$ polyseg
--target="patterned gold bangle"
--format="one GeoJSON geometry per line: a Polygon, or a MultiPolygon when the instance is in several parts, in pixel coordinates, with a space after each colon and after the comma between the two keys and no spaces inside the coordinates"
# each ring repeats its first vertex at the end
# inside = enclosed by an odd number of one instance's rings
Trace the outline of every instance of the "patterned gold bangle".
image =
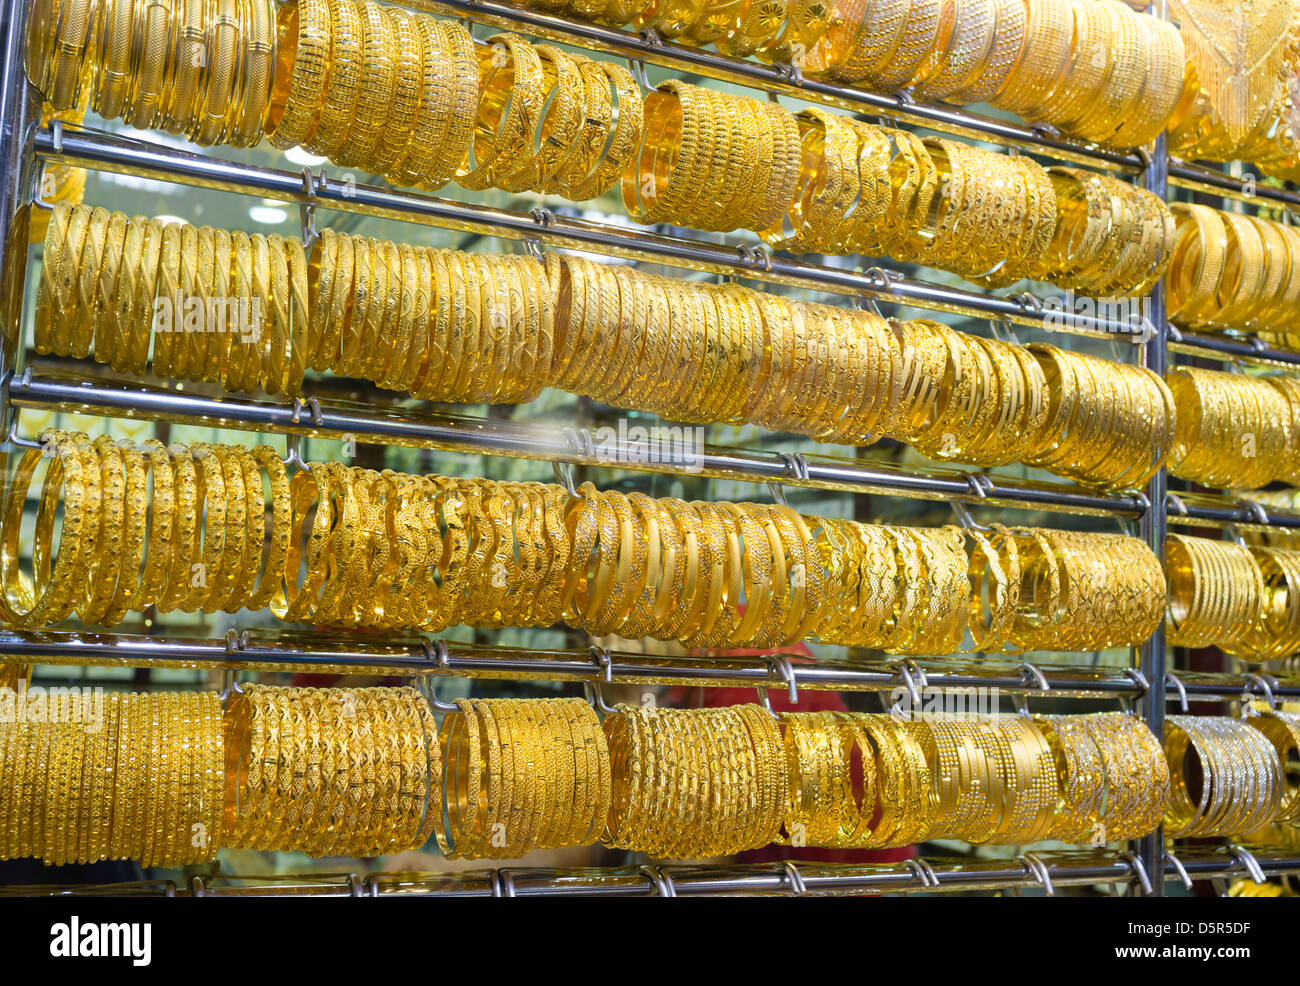
{"type": "Polygon", "coordinates": [[[283,4],[278,7],[276,28],[278,57],[265,124],[266,135],[274,147],[284,149],[309,141],[314,133],[329,71],[332,43],[332,21],[327,0],[299,0],[292,4],[283,4]]]}

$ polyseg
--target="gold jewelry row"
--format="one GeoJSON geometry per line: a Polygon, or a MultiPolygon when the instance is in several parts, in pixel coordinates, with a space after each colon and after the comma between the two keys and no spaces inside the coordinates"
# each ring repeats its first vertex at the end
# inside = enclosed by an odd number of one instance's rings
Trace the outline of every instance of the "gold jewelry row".
{"type": "MultiPolygon", "coordinates": [[[[275,0],[217,0],[181,3],[127,0],[40,0],[28,6],[26,69],[29,80],[58,111],[74,107],[89,93],[91,109],[106,119],[120,118],[136,129],[162,128],[205,146],[218,143],[252,146],[261,140],[281,32],[277,32],[275,0]]],[[[288,51],[281,39],[279,57],[293,55],[291,39],[288,51]]]]}
{"type": "Polygon", "coordinates": [[[298,394],[305,367],[361,377],[426,400],[499,403],[530,401],[547,385],[681,421],[742,420],[827,441],[867,444],[885,436],[908,442],[932,458],[993,465],[1022,461],[1104,489],[1138,487],[1161,466],[1174,434],[1173,400],[1160,377],[1143,368],[1034,344],[1028,347],[967,335],[931,321],[886,321],[873,313],[794,301],[736,285],[705,284],[552,254],[542,263],[523,256],[470,255],[324,231],[308,258],[294,240],[147,221],[84,206],[56,209],[50,221],[36,305],[36,351],[93,358],[141,375],[150,362],[159,376],[221,383],[224,388],[298,394]]]}
{"type": "Polygon", "coordinates": [[[1169,456],[1169,471],[1178,477],[1220,489],[1261,487],[1278,480],[1294,483],[1300,480],[1300,445],[1296,436],[1300,421],[1300,379],[1290,375],[1254,376],[1181,366],[1166,376],[1177,409],[1174,441],[1169,456]]]}
{"type": "MultiPolygon", "coordinates": [[[[872,126],[819,108],[794,113],[776,104],[671,80],[644,99],[628,70],[502,34],[477,47],[463,26],[363,0],[293,0],[277,8],[278,64],[264,101],[266,134],[280,148],[299,144],[342,165],[386,175],[391,182],[435,189],[454,177],[466,188],[556,192],[577,201],[598,195],[620,179],[628,215],[645,223],[665,221],[707,230],[753,229],[784,249],[887,254],[1000,286],[1029,276],[1112,293],[1140,293],[1160,276],[1169,257],[1170,212],[1156,197],[1117,180],[1060,169],[1053,175],[1028,157],[1000,155],[952,141],[872,126]],[[1058,222],[1057,189],[1076,202],[1071,223],[1058,222]]],[[[186,43],[197,45],[198,66],[177,71],[176,92],[211,93],[247,82],[237,70],[263,64],[263,43],[246,34],[259,59],[239,57],[244,22],[223,12],[210,27],[184,25],[186,43]]],[[[29,52],[40,65],[46,47],[94,77],[104,57],[99,48],[63,41],[73,22],[46,23],[47,7],[77,9],[98,24],[107,0],[42,0],[29,24],[29,52]]],[[[962,0],[949,16],[982,32],[1021,0],[962,0]]],[[[148,18],[128,16],[139,0],[123,0],[111,8],[128,12],[121,29],[151,36],[153,20],[188,17],[192,8],[147,7],[148,18]]],[[[205,143],[228,135],[206,110],[188,130],[205,143]]],[[[1138,18],[1107,2],[1073,0],[1106,13],[1097,23],[1138,18]]],[[[1085,97],[1079,105],[1104,114],[1102,103],[1085,97]]],[[[257,0],[258,21],[266,19],[266,0],[257,0]]],[[[147,59],[128,67],[145,75],[147,59]]],[[[221,0],[232,7],[252,0],[221,0]]]]}
{"type": "Polygon", "coordinates": [[[1176,239],[1167,282],[1169,317],[1178,324],[1199,329],[1252,329],[1268,335],[1300,331],[1300,232],[1279,222],[1182,202],[1173,206],[1176,217],[1176,239]]]}
{"type": "Polygon", "coordinates": [[[1153,140],[1173,114],[1184,88],[1185,51],[1181,35],[1172,25],[1106,0],[883,0],[662,0],[634,4],[621,0],[521,0],[521,5],[565,12],[605,23],[645,30],[688,44],[713,45],[725,54],[790,64],[800,70],[886,92],[909,88],[922,97],[963,104],[987,102],[1031,119],[1050,123],[1069,135],[1122,147],[1142,146],[1153,140]]]}
{"type": "Polygon", "coordinates": [[[6,793],[0,808],[0,858],[38,857],[48,864],[91,863],[107,859],[133,859],[145,866],[175,866],[215,861],[220,835],[224,763],[222,753],[221,709],[215,692],[130,694],[71,688],[53,689],[39,698],[20,689],[15,706],[0,724],[0,789],[6,793]]]}
{"type": "Polygon", "coordinates": [[[1280,755],[1295,744],[1300,732],[1300,722],[1292,715],[1273,711],[1267,715],[1243,720],[1216,716],[1170,715],[1166,720],[1164,746],[1171,777],[1169,806],[1166,816],[1166,833],[1173,838],[1200,838],[1249,833],[1276,821],[1286,796],[1286,816],[1294,820],[1297,789],[1288,789],[1280,755]],[[1191,784],[1191,753],[1195,754],[1199,784],[1191,784]],[[1267,730],[1253,727],[1256,721],[1268,723],[1267,730]]]}
{"type": "Polygon", "coordinates": [[[225,788],[222,840],[226,847],[306,852],[310,855],[368,857],[423,847],[441,819],[442,756],[435,719],[425,699],[413,688],[299,688],[247,685],[232,693],[224,714],[225,788]]]}
{"type": "Polygon", "coordinates": [[[7,624],[34,629],[78,613],[84,623],[111,625],[145,606],[208,612],[267,608],[286,621],[393,629],[567,624],[591,633],[678,640],[700,647],[774,646],[806,638],[906,653],[1012,649],[1094,649],[1140,644],[1156,628],[1164,608],[1164,581],[1154,554],[1137,538],[1034,529],[979,532],[872,525],[801,514],[779,505],[694,502],[583,488],[572,498],[559,486],[384,473],[333,463],[312,463],[290,477],[270,446],[134,444],[47,430],[43,449],[24,453],[4,501],[0,612],[7,624]],[[23,512],[40,474],[30,574],[23,570],[23,512]]]}
{"type": "Polygon", "coordinates": [[[1300,593],[1295,587],[1300,576],[1300,551],[1293,547],[1253,546],[1172,534],[1166,544],[1169,599],[1166,623],[1171,644],[1194,648],[1216,646],[1246,661],[1267,661],[1300,652],[1300,593]]]}
{"type": "Polygon", "coordinates": [[[0,815],[0,858],[37,856],[52,864],[119,858],[166,866],[211,861],[221,846],[367,857],[422,847],[433,834],[445,856],[518,858],[535,849],[604,844],[673,859],[725,855],[773,844],[878,849],[945,837],[978,843],[1025,844],[1046,839],[1095,845],[1145,836],[1163,819],[1173,837],[1243,834],[1269,824],[1294,824],[1300,812],[1300,789],[1289,783],[1281,765],[1300,739],[1300,718],[1277,710],[1249,718],[1170,716],[1162,747],[1138,719],[1119,713],[1065,716],[954,716],[832,713],[769,713],[756,704],[702,709],[622,708],[600,722],[588,704],[576,699],[461,700],[439,729],[423,698],[413,688],[295,688],[249,685],[233,692],[223,715],[215,693],[110,694],[100,719],[90,721],[50,708],[0,723],[0,780],[13,795],[0,815]],[[1195,750],[1203,777],[1195,804],[1188,788],[1188,751],[1195,750]]]}

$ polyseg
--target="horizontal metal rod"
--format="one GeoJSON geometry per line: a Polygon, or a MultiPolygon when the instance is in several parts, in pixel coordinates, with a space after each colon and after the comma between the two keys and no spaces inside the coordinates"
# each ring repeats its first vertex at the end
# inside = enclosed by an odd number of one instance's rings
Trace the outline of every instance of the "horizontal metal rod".
{"type": "Polygon", "coordinates": [[[1049,325],[1042,302],[1027,295],[1000,297],[906,278],[899,273],[824,266],[725,244],[588,221],[540,210],[527,214],[393,189],[335,180],[322,182],[313,196],[305,193],[303,174],[232,162],[90,130],[63,127],[56,136],[48,127],[37,132],[34,145],[38,157],[75,166],[306,204],[312,202],[327,208],[575,249],[592,250],[629,259],[871,299],[983,319],[998,319],[1042,329],[1140,340],[1132,324],[1085,315],[1061,315],[1049,325]]]}
{"type": "Polygon", "coordinates": [[[34,377],[12,379],[8,397],[15,407],[209,425],[248,431],[292,434],[533,459],[674,475],[691,475],[804,488],[962,501],[993,506],[1138,518],[1145,507],[1135,495],[1098,493],[1062,484],[1020,481],[955,470],[935,470],[927,474],[905,472],[827,456],[805,455],[806,476],[778,452],[755,452],[707,446],[688,462],[668,461],[653,441],[623,441],[616,435],[589,434],[589,445],[575,429],[477,417],[320,405],[316,416],[291,404],[206,396],[177,390],[34,377]]]}
{"type": "Polygon", "coordinates": [[[1206,356],[1230,362],[1245,361],[1280,365],[1290,369],[1300,366],[1300,353],[1274,347],[1262,341],[1258,336],[1250,335],[1238,337],[1199,333],[1180,330],[1171,326],[1169,348],[1175,351],[1197,356],[1206,356]]]}
{"type": "MultiPolygon", "coordinates": [[[[365,673],[377,676],[426,676],[636,684],[687,684],[708,687],[746,686],[782,689],[789,684],[768,657],[697,656],[668,658],[609,651],[609,664],[596,660],[592,652],[475,645],[446,640],[447,660],[436,662],[434,640],[403,633],[372,642],[363,636],[350,637],[289,630],[233,631],[224,638],[53,631],[0,631],[0,663],[64,666],[107,666],[329,674],[365,673]]],[[[1111,699],[1138,696],[1142,691],[1122,669],[1033,665],[1043,678],[1007,662],[1015,657],[993,654],[940,659],[912,658],[909,666],[921,669],[926,687],[936,691],[981,688],[1042,697],[1111,699]]],[[[899,660],[823,663],[799,661],[791,664],[791,674],[798,689],[889,693],[903,685],[899,660]]],[[[1197,701],[1240,699],[1243,694],[1266,695],[1258,681],[1230,674],[1202,674],[1181,682],[1185,695],[1197,701]]],[[[1277,698],[1300,698],[1300,682],[1276,682],[1270,693],[1277,698]]],[[[1178,685],[1169,680],[1164,688],[1170,701],[1179,697],[1178,685]]]]}
{"type": "MultiPolygon", "coordinates": [[[[745,895],[796,892],[791,866],[806,893],[918,893],[1032,888],[1041,885],[1028,866],[1016,860],[976,860],[936,857],[923,860],[939,885],[928,885],[914,864],[736,864],[703,866],[615,867],[560,870],[526,867],[509,867],[452,873],[305,874],[299,877],[241,877],[193,878],[186,884],[164,881],[55,887],[37,886],[2,888],[0,896],[55,894],[72,895],[261,897],[266,896],[444,896],[448,897],[559,896],[644,897],[669,889],[679,896],[714,894],[745,895]]],[[[1037,854],[1054,887],[1134,883],[1138,877],[1130,858],[1095,851],[1055,852],[1037,854]]],[[[1189,876],[1203,880],[1246,876],[1246,862],[1223,851],[1189,850],[1177,856],[1189,876]]],[[[1265,875],[1300,873],[1300,856],[1262,849],[1252,853],[1265,875]]]]}
{"type": "Polygon", "coordinates": [[[1300,209],[1300,193],[1289,189],[1279,188],[1266,184],[1260,175],[1249,181],[1229,174],[1171,158],[1168,169],[1170,184],[1196,191],[1205,192],[1245,202],[1260,207],[1283,207],[1291,209],[1300,209]]]}
{"type": "Polygon", "coordinates": [[[1143,160],[1136,154],[1100,147],[1050,134],[1044,129],[972,113],[948,105],[917,102],[907,96],[879,93],[802,76],[786,66],[765,65],[665,40],[532,9],[525,9],[487,0],[406,0],[408,6],[446,14],[549,39],[588,47],[633,60],[846,110],[855,113],[878,116],[942,132],[1027,150],[1044,155],[1104,169],[1132,172],[1143,170],[1143,160]]]}
{"type": "MultiPolygon", "coordinates": [[[[602,681],[627,684],[686,684],[785,688],[788,684],[772,662],[761,656],[745,658],[727,656],[666,658],[610,651],[607,666],[589,651],[551,650],[473,645],[447,641],[447,659],[436,662],[434,642],[407,634],[384,638],[383,642],[291,631],[236,631],[224,638],[208,638],[55,631],[37,632],[0,631],[0,663],[41,664],[60,666],[109,666],[336,674],[363,672],[378,675],[502,678],[539,681],[602,681]]],[[[1138,693],[1129,676],[1106,669],[1037,666],[1047,687],[1016,668],[972,657],[965,668],[950,659],[926,669],[924,658],[912,659],[924,673],[928,687],[941,691],[979,687],[1049,696],[1112,698],[1138,693]]],[[[890,691],[902,684],[897,662],[875,662],[850,665],[797,662],[790,667],[799,690],[890,691]]]]}

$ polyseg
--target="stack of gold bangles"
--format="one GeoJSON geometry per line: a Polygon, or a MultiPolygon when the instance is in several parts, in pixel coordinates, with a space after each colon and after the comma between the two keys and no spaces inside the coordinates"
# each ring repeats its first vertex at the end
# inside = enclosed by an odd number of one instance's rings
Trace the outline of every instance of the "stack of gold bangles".
{"type": "MultiPolygon", "coordinates": [[[[941,268],[990,283],[1011,283],[1029,275],[1046,252],[1058,225],[1055,192],[1044,168],[1026,157],[1009,157],[940,138],[921,139],[907,131],[878,127],[820,109],[809,109],[795,117],[804,151],[799,191],[768,224],[754,226],[771,245],[798,252],[878,254],[941,268]]],[[[684,128],[673,175],[679,174],[688,155],[695,158],[694,148],[686,145],[693,131],[684,128]]],[[[638,180],[658,184],[658,176],[648,173],[644,150],[638,180]]]]}
{"type": "Polygon", "coordinates": [[[793,113],[778,104],[707,89],[671,80],[645,99],[645,129],[636,161],[623,173],[622,198],[629,215],[643,223],[667,221],[706,230],[765,229],[780,218],[794,197],[801,174],[800,134],[793,113]]]}
{"type": "Polygon", "coordinates": [[[1173,205],[1176,218],[1176,240],[1169,271],[1167,300],[1170,318],[1178,324],[1200,329],[1254,329],[1268,334],[1300,331],[1300,245],[1300,234],[1291,226],[1261,218],[1187,203],[1173,205]]]}
{"type": "Polygon", "coordinates": [[[444,857],[516,858],[531,850],[590,845],[604,834],[612,797],[612,764],[604,730],[591,705],[580,699],[528,700],[522,699],[458,700],[459,711],[445,715],[440,733],[446,760],[442,789],[445,793],[446,815],[435,805],[430,813],[444,857]]]}
{"type": "MultiPolygon", "coordinates": [[[[1031,276],[1107,293],[1141,293],[1161,275],[1170,254],[1171,214],[1156,197],[1111,179],[1060,168],[1054,176],[1027,157],[1001,155],[942,138],[923,139],[817,108],[796,115],[773,103],[669,80],[644,100],[628,70],[503,34],[478,47],[463,26],[363,0],[297,0],[279,5],[272,35],[267,0],[251,5],[257,16],[238,17],[241,0],[226,0],[210,25],[204,18],[211,5],[186,5],[183,14],[133,0],[40,0],[28,29],[34,82],[62,109],[81,94],[77,78],[115,78],[111,55],[81,40],[74,15],[93,23],[120,22],[122,51],[147,48],[155,31],[178,30],[197,67],[177,71],[175,85],[159,89],[168,99],[187,92],[203,110],[158,114],[160,123],[204,141],[250,142],[246,129],[261,124],[276,147],[300,146],[399,183],[434,190],[454,177],[465,188],[552,192],[579,201],[601,194],[621,179],[624,205],[637,221],[683,224],[706,230],[755,229],[774,245],[795,251],[885,253],[998,286],[1031,276]],[[224,117],[236,100],[220,96],[233,85],[242,99],[239,132],[224,117]],[[1068,222],[1058,222],[1058,195],[1064,195],[1068,222]]],[[[928,18],[940,32],[926,78],[936,94],[993,92],[1012,77],[1026,37],[1020,0],[945,1],[941,17],[928,18]],[[1020,16],[1006,36],[989,34],[1016,10],[1020,16]],[[977,80],[981,65],[1005,74],[977,80]],[[977,56],[988,41],[990,63],[977,56]]],[[[1126,25],[1119,55],[1089,75],[1134,84],[1139,95],[1150,81],[1136,39],[1146,21],[1109,2],[1074,0],[1103,38],[1113,24],[1126,25]]],[[[1091,95],[1088,86],[1066,75],[1090,135],[1100,140],[1110,121],[1131,123],[1144,117],[1091,95]]],[[[742,5],[742,22],[763,10],[756,25],[768,20],[767,5],[742,5]]],[[[147,55],[128,74],[147,74],[147,55]]],[[[125,112],[110,103],[103,115],[125,112]]]]}
{"type": "Polygon", "coordinates": [[[1175,440],[1169,456],[1169,471],[1176,476],[1217,488],[1257,488],[1278,480],[1295,481],[1300,475],[1300,455],[1295,432],[1300,419],[1300,383],[1293,377],[1257,377],[1181,366],[1168,374],[1168,382],[1177,409],[1175,440]]]}
{"type": "Polygon", "coordinates": [[[435,190],[455,176],[468,151],[479,93],[479,66],[470,32],[459,22],[446,21],[365,0],[298,0],[278,6],[278,29],[282,44],[265,119],[265,133],[275,147],[286,148],[300,145],[345,167],[358,167],[396,183],[435,190]]]}
{"type": "Polygon", "coordinates": [[[1159,197],[1142,188],[1113,177],[1079,169],[1057,166],[1046,169],[1055,194],[1057,217],[1052,241],[1046,251],[1030,258],[1029,276],[1101,298],[1144,295],[1165,274],[1173,256],[1175,237],[1175,214],[1159,197]]]}
{"type": "Polygon", "coordinates": [[[743,705],[713,709],[665,710],[628,709],[607,717],[604,724],[612,768],[612,798],[604,842],[612,847],[644,851],[653,856],[695,858],[730,854],[767,845],[776,839],[787,806],[787,777],[781,733],[776,719],[759,705],[743,705]]]}
{"type": "Polygon", "coordinates": [[[422,847],[442,818],[442,757],[435,720],[425,699],[413,688],[293,688],[247,685],[232,694],[224,714],[225,785],[222,842],[228,847],[305,852],[314,856],[368,857],[422,847]]]}
{"type": "MultiPolygon", "coordinates": [[[[1253,832],[1274,820],[1285,801],[1287,813],[1294,818],[1296,789],[1287,790],[1282,764],[1272,736],[1252,726],[1253,718],[1243,721],[1226,717],[1173,715],[1166,718],[1164,744],[1171,777],[1171,791],[1165,821],[1167,835],[1176,838],[1211,837],[1253,832]],[[1191,776],[1192,752],[1199,767],[1199,784],[1193,787],[1191,776]]],[[[1282,748],[1294,744],[1297,727],[1294,717],[1276,713],[1268,719],[1270,729],[1280,728],[1287,732],[1282,748]]]]}
{"type": "Polygon", "coordinates": [[[222,142],[249,147],[261,141],[277,52],[276,7],[274,0],[215,0],[205,3],[151,3],[144,0],[38,0],[28,6],[26,69],[29,80],[58,111],[74,107],[89,93],[91,109],[106,119],[120,118],[137,129],[162,128],[205,146],[222,142]]]}
{"type": "Polygon", "coordinates": [[[37,352],[93,358],[119,371],[143,375],[150,364],[157,376],[215,382],[230,390],[264,389],[267,393],[300,393],[308,355],[317,340],[308,337],[307,262],[298,239],[268,236],[127,216],[100,208],[59,206],[51,213],[34,323],[34,344],[37,352]]]}
{"type": "Polygon", "coordinates": [[[889,322],[870,312],[803,303],[734,285],[719,286],[659,276],[579,258],[473,255],[324,232],[307,258],[296,240],[149,221],[86,206],[58,207],[51,216],[36,307],[37,352],[95,358],[121,371],[143,374],[151,360],[156,375],[219,383],[229,389],[298,395],[306,366],[356,376],[429,400],[502,403],[531,400],[545,385],[686,421],[742,420],[827,441],[868,444],[885,435],[911,443],[930,457],[989,465],[1023,461],[1102,488],[1139,486],[1160,467],[1173,438],[1173,401],[1159,377],[1145,369],[1037,345],[1027,347],[966,335],[931,321],[889,322]]]}
{"type": "Polygon", "coordinates": [[[1161,131],[1177,107],[1184,88],[1185,51],[1180,32],[1171,25],[1108,0],[893,0],[874,4],[864,0],[776,0],[746,3],[718,0],[629,4],[621,0],[525,0],[524,6],[566,10],[578,16],[655,33],[688,44],[713,45],[726,54],[792,64],[799,69],[887,92],[910,87],[923,97],[964,104],[986,102],[1053,125],[1076,137],[1123,147],[1146,145],[1161,131]]]}
{"type": "Polygon", "coordinates": [[[1234,543],[1180,535],[1168,535],[1166,548],[1169,600],[1167,618],[1170,644],[1191,648],[1220,646],[1234,651],[1260,619],[1265,597],[1265,582],[1260,566],[1250,548],[1234,543]]]}
{"type": "Polygon", "coordinates": [[[133,859],[145,866],[175,866],[215,861],[219,843],[223,797],[222,716],[216,693],[107,694],[90,688],[57,690],[61,706],[42,708],[29,722],[24,714],[0,723],[0,789],[7,793],[0,811],[0,858],[38,857],[48,864],[92,863],[107,859],[133,859]]]}
{"type": "Polygon", "coordinates": [[[249,684],[232,692],[223,713],[215,693],[110,694],[99,716],[0,722],[0,781],[17,794],[0,813],[0,858],[36,856],[51,864],[134,858],[146,866],[211,862],[220,846],[368,857],[422,847],[433,835],[445,856],[518,858],[535,849],[603,843],[660,857],[699,858],[779,844],[875,849],[946,837],[997,845],[1049,840],[1096,845],[1141,837],[1164,821],[1174,837],[1238,834],[1300,817],[1300,792],[1281,768],[1300,740],[1300,718],[1274,710],[1243,720],[1173,715],[1167,722],[1164,747],[1137,718],[1125,714],[964,716],[769,712],[759,705],[663,710],[624,707],[599,720],[589,704],[575,699],[461,700],[439,728],[422,695],[412,688],[293,688],[249,684]],[[1189,786],[1189,751],[1198,757],[1203,778],[1197,795],[1189,786]]]}
{"type": "Polygon", "coordinates": [[[140,446],[52,430],[21,459],[3,505],[0,614],[8,625],[33,629],[78,613],[84,623],[110,625],[147,606],[205,612],[266,608],[287,621],[384,628],[552,625],[560,620],[592,633],[679,640],[698,647],[774,646],[814,635],[821,640],[912,653],[1057,647],[1085,650],[1141,643],[1163,613],[1164,581],[1154,555],[1138,538],[1032,529],[990,537],[960,530],[888,527],[800,514],[780,505],[695,502],[595,490],[589,483],[571,497],[559,486],[420,476],[316,462],[290,475],[273,449],[206,444],[140,446]],[[29,575],[22,570],[22,512],[38,474],[41,480],[29,575]]]}

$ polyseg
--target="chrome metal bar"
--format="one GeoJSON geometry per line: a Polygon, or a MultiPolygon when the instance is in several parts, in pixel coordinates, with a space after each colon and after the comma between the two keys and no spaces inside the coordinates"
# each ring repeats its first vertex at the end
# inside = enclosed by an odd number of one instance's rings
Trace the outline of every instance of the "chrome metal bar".
{"type": "Polygon", "coordinates": [[[1260,207],[1282,207],[1300,210],[1300,192],[1263,184],[1259,180],[1245,181],[1232,175],[1171,158],[1168,169],[1169,183],[1175,186],[1241,201],[1260,207]]]}
{"type": "Polygon", "coordinates": [[[448,14],[549,39],[589,47],[634,60],[858,113],[881,116],[941,132],[1014,147],[1094,167],[1131,172],[1141,171],[1142,162],[1136,154],[1103,148],[1051,135],[1041,128],[973,113],[947,105],[917,102],[906,96],[878,93],[801,76],[786,66],[771,66],[537,10],[520,8],[488,0],[405,0],[410,7],[448,14]]]}
{"type": "MultiPolygon", "coordinates": [[[[57,666],[104,666],[388,676],[429,676],[575,682],[605,680],[606,668],[587,651],[484,646],[447,641],[448,657],[444,663],[430,660],[429,639],[409,633],[385,636],[381,641],[303,631],[265,629],[235,632],[223,638],[70,631],[0,631],[0,662],[57,666]]],[[[1031,696],[1106,699],[1136,696],[1140,689],[1119,669],[1064,665],[1035,665],[1043,680],[1030,679],[1012,655],[967,655],[955,658],[912,658],[930,688],[943,692],[981,688],[1031,696]]],[[[763,656],[735,657],[726,655],[667,658],[611,651],[608,680],[618,684],[781,687],[788,684],[763,656]]],[[[790,669],[798,690],[889,692],[900,687],[899,660],[852,661],[796,663],[790,669]]],[[[1263,697],[1264,689],[1257,681],[1230,674],[1203,674],[1180,683],[1190,700],[1234,700],[1246,693],[1263,697]]],[[[1300,699],[1300,681],[1286,680],[1270,687],[1273,696],[1300,699]]],[[[1165,682],[1166,701],[1179,697],[1178,685],[1165,682]]]]}
{"type": "MultiPolygon", "coordinates": [[[[570,869],[502,867],[492,870],[435,873],[308,874],[270,878],[224,875],[179,886],[169,881],[101,885],[4,887],[0,896],[52,894],[79,896],[101,894],[242,897],[273,896],[424,896],[479,897],[502,896],[502,887],[509,884],[509,896],[569,896],[638,897],[655,896],[659,889],[643,867],[624,867],[570,869]]],[[[873,864],[796,863],[802,891],[810,895],[844,893],[921,893],[1032,888],[1039,882],[1024,866],[1005,861],[932,858],[925,860],[939,885],[926,885],[916,868],[905,863],[873,864]]],[[[657,870],[678,896],[778,894],[794,892],[786,865],[731,864],[700,866],[661,866],[657,870]]],[[[1064,851],[1037,854],[1054,887],[1129,884],[1137,880],[1132,862],[1121,856],[1102,852],[1064,851]]],[[[1178,854],[1189,875],[1202,880],[1245,875],[1245,864],[1223,851],[1190,850],[1178,854]]],[[[1300,856],[1262,849],[1252,852],[1266,876],[1300,872],[1300,856]]]]}
{"type": "Polygon", "coordinates": [[[1300,365],[1300,353],[1277,348],[1263,342],[1257,335],[1247,335],[1239,337],[1196,333],[1174,329],[1170,332],[1168,348],[1176,352],[1230,362],[1244,361],[1277,365],[1291,370],[1300,365]]]}
{"type": "Polygon", "coordinates": [[[32,137],[40,122],[40,101],[24,72],[25,34],[25,5],[17,0],[12,0],[0,8],[0,122],[0,321],[0,373],[14,369],[21,358],[20,332],[30,219],[30,206],[36,162],[32,155],[32,137]]]}
{"type": "MultiPolygon", "coordinates": [[[[1164,621],[1160,620],[1141,649],[1138,670],[1150,687],[1139,699],[1140,714],[1155,737],[1164,737],[1165,689],[1160,686],[1166,681],[1167,653],[1164,621]]],[[[1168,472],[1164,465],[1148,481],[1146,495],[1152,508],[1144,513],[1140,521],[1141,535],[1163,565],[1166,545],[1168,472]]],[[[1150,299],[1150,313],[1153,332],[1143,348],[1142,357],[1146,368],[1163,378],[1167,368],[1168,322],[1163,279],[1152,287],[1150,299]]],[[[1136,851],[1151,882],[1151,895],[1159,897],[1164,895],[1164,842],[1161,828],[1137,841],[1136,851]]],[[[1161,132],[1154,145],[1148,166],[1142,177],[1143,186],[1164,201],[1168,192],[1168,136],[1161,132]]],[[[1148,12],[1161,19],[1165,17],[1165,0],[1154,0],[1148,12]]]]}
{"type": "MultiPolygon", "coordinates": [[[[320,207],[578,249],[590,249],[630,259],[836,293],[981,318],[997,318],[1036,328],[1049,328],[1042,301],[1025,296],[1001,297],[914,280],[892,272],[887,279],[846,267],[823,266],[780,256],[742,252],[736,244],[723,244],[598,223],[542,211],[532,215],[388,188],[326,180],[318,185],[313,201],[320,207]]],[[[96,170],[115,172],[299,203],[307,203],[301,174],[237,163],[83,129],[64,128],[60,152],[47,128],[36,133],[35,148],[38,156],[96,170]]],[[[1051,324],[1069,333],[1138,339],[1132,324],[1082,315],[1069,315],[1051,324]]]]}
{"type": "Polygon", "coordinates": [[[574,442],[574,430],[495,419],[322,405],[314,421],[287,404],[200,395],[182,391],[36,377],[10,381],[9,399],[16,408],[38,408],[185,423],[202,421],[216,427],[391,444],[588,465],[611,465],[636,471],[695,475],[816,489],[957,500],[994,506],[1138,517],[1144,509],[1139,496],[1097,493],[1070,486],[990,477],[972,483],[969,472],[937,469],[925,475],[869,466],[834,457],[806,456],[807,476],[794,476],[788,462],[777,452],[753,452],[709,446],[690,464],[668,461],[646,443],[633,442],[583,446],[574,442]]]}

